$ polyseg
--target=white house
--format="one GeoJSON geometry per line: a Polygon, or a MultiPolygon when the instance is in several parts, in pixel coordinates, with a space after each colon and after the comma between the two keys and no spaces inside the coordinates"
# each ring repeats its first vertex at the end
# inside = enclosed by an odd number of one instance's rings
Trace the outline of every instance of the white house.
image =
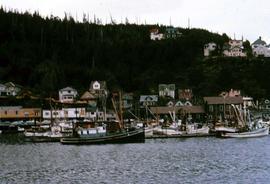
{"type": "Polygon", "coordinates": [[[231,40],[226,44],[225,44],[223,48],[223,52],[224,56],[229,57],[245,57],[247,56],[245,52],[244,53],[243,41],[241,40],[231,40]]]}
{"type": "Polygon", "coordinates": [[[260,36],[259,39],[258,39],[253,43],[252,43],[251,47],[252,45],[252,49],[254,56],[259,57],[257,56],[270,57],[270,50],[265,41],[262,40],[260,36]]]}
{"type": "Polygon", "coordinates": [[[141,95],[140,97],[140,101],[141,107],[146,106],[155,106],[157,104],[158,100],[158,96],[156,95],[141,95]]]}
{"type": "Polygon", "coordinates": [[[170,97],[174,99],[175,97],[175,84],[160,84],[159,87],[159,96],[162,97],[170,97]]]}
{"type": "Polygon", "coordinates": [[[204,56],[207,56],[205,57],[210,56],[211,52],[215,51],[217,47],[216,43],[212,42],[209,43],[204,45],[204,56]]]}
{"type": "Polygon", "coordinates": [[[164,39],[164,34],[158,32],[160,31],[157,29],[151,29],[150,32],[150,39],[153,40],[160,40],[164,39]]]}
{"type": "Polygon", "coordinates": [[[6,90],[6,94],[9,96],[17,96],[17,94],[21,91],[22,87],[18,85],[13,83],[14,82],[7,82],[9,83],[5,83],[6,90]]]}
{"type": "Polygon", "coordinates": [[[7,95],[6,86],[4,84],[0,84],[0,96],[6,96],[7,95]]]}
{"type": "Polygon", "coordinates": [[[67,88],[64,88],[60,90],[59,91],[59,101],[63,103],[70,103],[74,102],[75,99],[78,94],[77,90],[70,87],[65,87],[67,88]]]}

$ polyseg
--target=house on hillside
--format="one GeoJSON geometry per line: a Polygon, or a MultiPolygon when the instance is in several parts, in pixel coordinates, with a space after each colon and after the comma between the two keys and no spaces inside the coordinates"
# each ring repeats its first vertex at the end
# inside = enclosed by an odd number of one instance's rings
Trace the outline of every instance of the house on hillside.
{"type": "Polygon", "coordinates": [[[124,93],[122,96],[123,108],[126,109],[131,109],[133,106],[133,93],[124,93]]]}
{"type": "Polygon", "coordinates": [[[108,94],[106,82],[104,81],[92,81],[90,84],[89,92],[93,95],[94,95],[98,98],[107,97],[108,94]]]}
{"type": "Polygon", "coordinates": [[[259,37],[255,42],[251,44],[253,54],[255,54],[253,55],[257,57],[259,56],[266,57],[270,57],[270,49],[266,42],[261,39],[261,37],[259,37]]]}
{"type": "Polygon", "coordinates": [[[243,41],[241,40],[229,40],[229,42],[225,44],[224,43],[223,49],[223,53],[225,57],[246,57],[247,55],[245,51],[244,52],[243,41]]]}
{"type": "Polygon", "coordinates": [[[187,100],[191,100],[193,98],[193,94],[192,89],[179,89],[178,92],[178,99],[187,100]]]}
{"type": "Polygon", "coordinates": [[[151,29],[150,32],[150,39],[153,40],[160,40],[164,39],[164,34],[160,33],[159,34],[159,29],[155,28],[156,29],[151,29]]]}
{"type": "Polygon", "coordinates": [[[141,107],[150,106],[156,106],[158,101],[158,96],[156,95],[141,95],[140,98],[140,105],[141,107]]]}
{"type": "Polygon", "coordinates": [[[93,93],[92,95],[89,91],[85,91],[87,92],[84,92],[82,96],[81,95],[80,100],[86,103],[90,106],[92,107],[96,107],[97,105],[97,98],[93,93]]]}
{"type": "Polygon", "coordinates": [[[70,103],[74,102],[74,101],[78,94],[77,90],[71,87],[68,87],[64,88],[60,90],[59,91],[59,101],[62,103],[70,103]]]}
{"type": "Polygon", "coordinates": [[[0,84],[0,96],[7,96],[7,92],[6,87],[4,84],[0,84]]]}
{"type": "Polygon", "coordinates": [[[19,85],[12,82],[9,82],[4,84],[6,88],[6,92],[7,96],[17,96],[17,94],[21,91],[22,87],[22,86],[19,85]]]}
{"type": "Polygon", "coordinates": [[[171,27],[167,27],[165,31],[165,38],[168,39],[174,39],[182,36],[182,33],[180,33],[178,28],[171,27]]]}
{"type": "Polygon", "coordinates": [[[175,84],[159,84],[159,96],[162,97],[170,97],[174,99],[175,97],[175,84]]]}
{"type": "Polygon", "coordinates": [[[204,45],[204,56],[209,57],[207,56],[211,56],[211,53],[217,49],[217,44],[213,42],[211,42],[204,45]]]}

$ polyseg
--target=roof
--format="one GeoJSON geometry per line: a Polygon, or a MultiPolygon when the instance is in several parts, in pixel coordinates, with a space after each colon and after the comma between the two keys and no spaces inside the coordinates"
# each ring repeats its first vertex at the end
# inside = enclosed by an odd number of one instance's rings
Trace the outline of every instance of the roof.
{"type": "Polygon", "coordinates": [[[174,107],[170,107],[163,106],[159,107],[150,107],[150,110],[155,114],[169,114],[169,112],[171,112],[175,111],[177,113],[180,111],[187,113],[196,114],[200,114],[205,113],[203,106],[188,106],[174,107]]]}
{"type": "Polygon", "coordinates": [[[165,90],[166,88],[170,90],[175,90],[175,84],[159,84],[159,90],[165,90]]]}
{"type": "Polygon", "coordinates": [[[251,44],[254,45],[266,45],[266,42],[261,39],[261,37],[260,37],[253,43],[251,44]]]}
{"type": "Polygon", "coordinates": [[[71,87],[67,87],[65,88],[59,90],[61,91],[77,91],[77,90],[71,87]]]}
{"type": "Polygon", "coordinates": [[[87,100],[96,99],[96,97],[88,91],[84,92],[84,93],[81,97],[80,99],[83,100],[87,100]]]}
{"type": "Polygon", "coordinates": [[[224,97],[226,98],[220,97],[204,97],[204,101],[209,104],[215,105],[216,104],[241,104],[243,103],[243,99],[242,96],[238,96],[236,97],[224,97]]]}
{"type": "Polygon", "coordinates": [[[98,82],[100,84],[100,88],[101,90],[106,89],[106,81],[95,81],[91,81],[90,86],[90,90],[93,90],[93,84],[96,82],[98,82]]]}
{"type": "Polygon", "coordinates": [[[4,84],[6,85],[4,86],[9,87],[13,87],[22,88],[22,86],[14,83],[12,82],[8,82],[4,84]]]}
{"type": "Polygon", "coordinates": [[[150,103],[150,101],[155,102],[159,101],[158,100],[158,96],[156,95],[141,95],[140,98],[140,102],[142,102],[149,101],[150,103]]]}

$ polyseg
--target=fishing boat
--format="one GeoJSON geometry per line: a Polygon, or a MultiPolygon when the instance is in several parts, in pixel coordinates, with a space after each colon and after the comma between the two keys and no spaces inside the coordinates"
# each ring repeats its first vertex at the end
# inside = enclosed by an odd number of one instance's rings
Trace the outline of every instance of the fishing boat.
{"type": "Polygon", "coordinates": [[[233,107],[234,111],[235,109],[235,114],[237,118],[238,122],[238,132],[223,132],[221,133],[221,137],[226,138],[249,138],[267,136],[269,133],[269,127],[262,124],[257,120],[251,120],[250,112],[245,109],[243,111],[238,108],[234,106],[233,107]]]}
{"type": "Polygon", "coordinates": [[[121,101],[121,93],[119,93],[119,110],[116,109],[116,103],[114,98],[112,98],[112,103],[117,117],[117,121],[110,122],[106,122],[102,123],[102,126],[98,126],[93,128],[83,128],[79,127],[76,125],[74,133],[72,137],[61,138],[60,142],[63,144],[95,144],[128,143],[141,143],[145,142],[145,135],[144,130],[143,128],[127,127],[125,125],[123,119],[121,101]]]}
{"type": "Polygon", "coordinates": [[[258,137],[267,136],[269,133],[269,127],[264,127],[262,128],[256,129],[252,131],[243,132],[237,133],[223,133],[221,136],[225,138],[247,138],[258,137]]]}
{"type": "Polygon", "coordinates": [[[123,130],[118,132],[112,133],[95,133],[81,134],[77,136],[79,137],[71,137],[61,138],[61,140],[60,140],[62,144],[102,144],[121,143],[141,143],[145,142],[145,138],[144,131],[143,129],[137,129],[133,130],[123,130]]]}

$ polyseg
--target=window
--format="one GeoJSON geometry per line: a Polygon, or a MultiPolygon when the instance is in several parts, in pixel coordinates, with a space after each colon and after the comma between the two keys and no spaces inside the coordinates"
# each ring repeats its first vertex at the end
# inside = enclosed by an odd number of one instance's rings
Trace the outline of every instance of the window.
{"type": "Polygon", "coordinates": [[[214,110],[213,109],[213,105],[209,105],[209,112],[213,112],[214,110]]]}
{"type": "Polygon", "coordinates": [[[16,115],[18,115],[18,111],[15,111],[16,115]]]}
{"type": "Polygon", "coordinates": [[[5,111],[5,115],[7,115],[7,111],[5,111]]]}
{"type": "Polygon", "coordinates": [[[68,93],[71,93],[70,89],[69,91],[68,89],[68,93]]]}
{"type": "Polygon", "coordinates": [[[49,112],[45,112],[45,116],[49,116],[49,112]]]}

